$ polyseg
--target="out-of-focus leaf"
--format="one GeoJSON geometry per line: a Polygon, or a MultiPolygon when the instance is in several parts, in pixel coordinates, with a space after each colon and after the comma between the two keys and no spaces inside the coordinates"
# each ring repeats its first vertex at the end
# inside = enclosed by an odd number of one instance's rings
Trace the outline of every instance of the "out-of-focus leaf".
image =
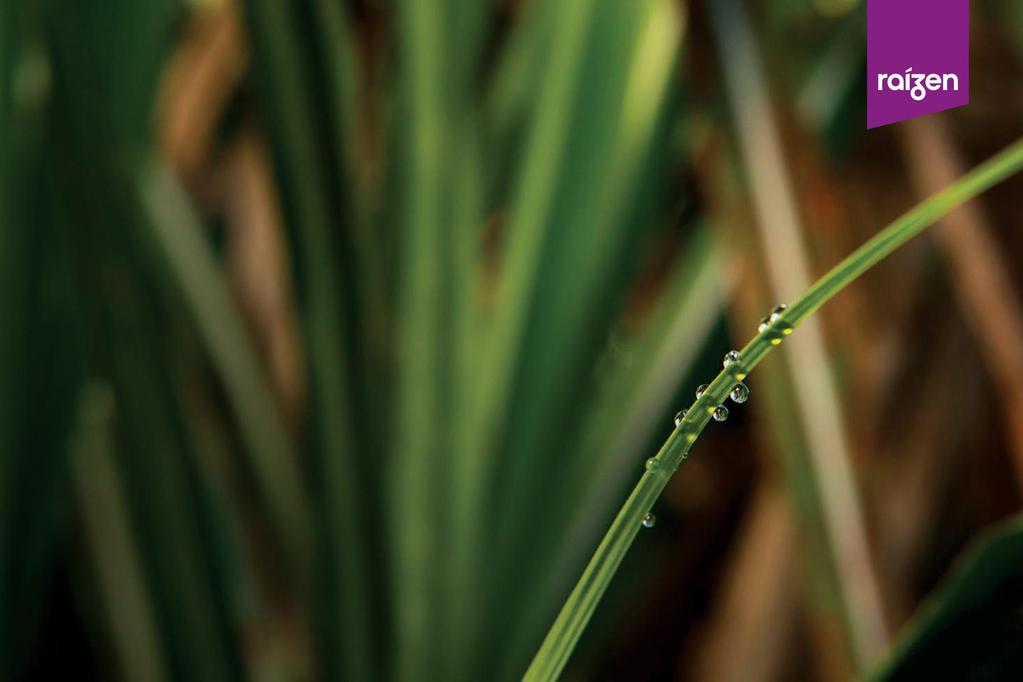
{"type": "Polygon", "coordinates": [[[468,285],[468,263],[454,255],[473,242],[476,225],[452,218],[452,205],[459,201],[474,204],[472,184],[462,183],[463,150],[472,146],[473,123],[468,114],[468,89],[464,75],[475,61],[472,54],[457,55],[443,38],[446,14],[414,0],[399,5],[398,28],[401,39],[401,115],[398,131],[399,179],[401,205],[396,348],[397,358],[391,459],[388,463],[388,527],[390,536],[394,601],[396,678],[412,680],[424,670],[438,670],[443,663],[449,670],[438,675],[449,678],[462,650],[442,645],[452,620],[447,611],[451,603],[445,596],[444,556],[445,484],[454,440],[453,427],[459,416],[454,392],[458,390],[456,321],[462,316],[465,298],[455,293],[468,285]]]}
{"type": "MultiPolygon", "coordinates": [[[[452,554],[449,583],[461,585],[460,593],[453,596],[459,630],[454,636],[474,656],[480,656],[481,618],[492,607],[486,595],[494,577],[487,558],[485,522],[491,518],[493,485],[499,463],[517,365],[532,304],[536,292],[548,226],[558,202],[557,184],[567,150],[574,93],[572,85],[580,75],[594,2],[590,0],[569,0],[558,4],[551,29],[558,36],[547,67],[539,79],[537,98],[510,208],[494,317],[482,333],[472,371],[473,381],[466,394],[468,411],[461,421],[451,473],[452,554]]],[[[479,676],[476,670],[468,674],[470,679],[479,676]]]]}
{"type": "Polygon", "coordinates": [[[898,639],[889,658],[867,678],[873,682],[889,682],[917,680],[951,680],[968,681],[1017,679],[1023,668],[1023,517],[1017,516],[988,531],[976,539],[963,555],[943,582],[922,605],[917,615],[898,639]]]}
{"type": "Polygon", "coordinates": [[[73,438],[73,470],[84,534],[92,555],[99,591],[105,608],[111,640],[115,649],[123,679],[163,682],[169,678],[158,636],[158,626],[147,588],[125,496],[113,451],[115,406],[112,388],[102,382],[86,385],[79,396],[77,422],[73,438]]]}
{"type": "Polygon", "coordinates": [[[298,467],[297,453],[293,449],[254,349],[199,223],[182,191],[167,168],[156,165],[142,169],[138,190],[152,236],[164,258],[175,289],[192,316],[222,381],[231,404],[251,467],[277,530],[278,540],[285,549],[294,577],[303,589],[309,588],[312,547],[312,519],[298,467]]]}
{"type": "Polygon", "coordinates": [[[100,11],[80,5],[62,6],[47,17],[55,78],[51,152],[58,200],[51,202],[62,230],[72,242],[79,311],[89,322],[83,325],[88,374],[112,385],[118,410],[115,453],[149,594],[159,625],[159,641],[171,676],[177,679],[233,680],[241,673],[230,608],[235,595],[223,555],[230,553],[218,532],[217,511],[196,471],[194,443],[182,410],[175,338],[181,311],[164,297],[151,261],[152,251],[137,229],[143,220],[128,173],[140,150],[151,144],[150,115],[159,69],[169,44],[176,4],[162,0],[144,3],[116,0],[100,11]]]}
{"type": "Polygon", "coordinates": [[[309,378],[310,437],[314,468],[312,497],[322,546],[318,641],[323,676],[359,680],[372,679],[376,665],[375,639],[381,594],[371,587],[379,578],[369,571],[371,529],[363,519],[375,511],[377,488],[363,483],[374,479],[380,469],[374,428],[376,387],[368,384],[364,338],[359,335],[362,287],[350,223],[351,210],[343,196],[344,158],[337,158],[341,144],[334,139],[341,130],[333,117],[345,115],[328,102],[343,103],[348,95],[335,95],[336,80],[345,74],[328,70],[329,86],[316,79],[325,72],[308,66],[316,62],[304,37],[306,30],[320,31],[320,27],[302,12],[309,8],[280,0],[250,0],[244,4],[254,51],[255,72],[264,119],[270,135],[296,272],[309,378]]]}
{"type": "Polygon", "coordinates": [[[722,312],[728,288],[713,249],[708,228],[701,226],[688,242],[640,335],[616,351],[608,369],[598,378],[592,400],[586,414],[580,437],[568,454],[568,469],[558,494],[553,495],[543,512],[551,519],[566,519],[546,533],[533,536],[535,555],[551,557],[539,572],[530,601],[506,646],[505,661],[509,667],[519,666],[538,645],[545,625],[555,617],[558,602],[566,595],[604,529],[607,508],[615,503],[625,483],[644,461],[640,449],[647,443],[685,377],[722,312]]]}
{"type": "MultiPolygon", "coordinates": [[[[493,323],[486,334],[469,425],[474,431],[460,473],[476,467],[475,479],[459,479],[467,491],[490,499],[458,510],[493,528],[486,536],[475,536],[487,557],[475,574],[490,595],[476,607],[483,613],[517,613],[543,563],[547,544],[534,538],[560,526],[564,519],[530,505],[530,500],[555,495],[571,484],[563,478],[572,467],[570,447],[583,415],[576,405],[585,399],[587,382],[621,302],[621,293],[648,224],[636,213],[636,195],[657,181],[650,149],[660,149],[665,129],[658,125],[665,109],[684,19],[674,4],[654,1],[594,9],[582,3],[559,7],[560,19],[551,26],[550,68],[535,109],[511,200],[493,323]],[[578,78],[579,86],[569,88],[562,79],[578,78]]],[[[501,623],[491,622],[478,655],[487,660],[502,646],[501,623]]],[[[533,49],[546,49],[541,40],[533,49]]]]}
{"type": "Polygon", "coordinates": [[[950,185],[898,218],[835,266],[788,306],[771,317],[754,338],[739,351],[739,360],[726,366],[697,397],[685,416],[647,467],[601,542],[551,628],[526,674],[528,681],[553,680],[560,674],[607,587],[640,529],[643,521],[699,435],[729,395],[730,391],[799,325],[857,277],[953,209],[1023,168],[1023,139],[1019,139],[950,185]]]}
{"type": "Polygon", "coordinates": [[[52,207],[56,199],[45,159],[47,116],[52,103],[53,71],[39,7],[28,3],[0,3],[0,252],[0,450],[0,677],[21,677],[37,645],[36,635],[50,579],[54,548],[62,536],[62,520],[66,505],[67,461],[65,444],[71,421],[73,395],[79,378],[80,363],[67,234],[55,223],[52,207]]]}
{"type": "MultiPolygon", "coordinates": [[[[800,418],[814,484],[819,490],[819,508],[844,604],[846,633],[857,670],[877,660],[889,638],[883,611],[882,588],[874,566],[852,453],[833,370],[828,364],[824,338],[816,319],[809,319],[802,334],[794,337],[783,350],[790,362],[793,394],[800,418]]],[[[770,99],[756,32],[743,4],[737,0],[715,0],[710,6],[710,16],[739,146],[744,160],[755,213],[762,260],[772,294],[780,300],[789,300],[811,284],[808,250],[781,141],[781,135],[770,99]]]]}

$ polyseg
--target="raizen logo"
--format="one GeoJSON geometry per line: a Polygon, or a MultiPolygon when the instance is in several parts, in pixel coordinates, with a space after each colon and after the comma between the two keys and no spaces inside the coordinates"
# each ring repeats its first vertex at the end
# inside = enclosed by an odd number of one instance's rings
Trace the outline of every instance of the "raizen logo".
{"type": "Polygon", "coordinates": [[[867,128],[873,128],[969,104],[969,0],[867,0],[867,128]]]}
{"type": "Polygon", "coordinates": [[[945,92],[959,90],[958,74],[912,73],[912,68],[907,68],[903,74],[899,73],[891,74],[882,73],[877,75],[877,91],[887,90],[903,92],[908,92],[914,101],[922,101],[926,98],[928,91],[932,92],[939,91],[945,92]]]}

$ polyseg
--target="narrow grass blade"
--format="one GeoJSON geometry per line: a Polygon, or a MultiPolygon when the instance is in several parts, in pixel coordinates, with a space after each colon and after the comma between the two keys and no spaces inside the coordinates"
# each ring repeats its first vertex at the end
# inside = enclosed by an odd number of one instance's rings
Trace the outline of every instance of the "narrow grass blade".
{"type": "Polygon", "coordinates": [[[0,7],[0,145],[0,317],[4,329],[0,334],[0,677],[22,678],[38,646],[37,634],[46,606],[45,594],[52,582],[54,553],[62,537],[60,528],[66,513],[67,455],[66,441],[73,417],[73,397],[81,369],[67,233],[54,220],[52,207],[59,199],[52,187],[45,158],[47,123],[51,108],[52,65],[41,23],[41,8],[31,3],[3,3],[0,7]]]}
{"type": "Polygon", "coordinates": [[[531,109],[535,104],[533,96],[537,74],[543,72],[551,53],[558,5],[554,3],[530,2],[520,7],[515,18],[516,24],[497,60],[483,104],[483,127],[490,154],[496,159],[510,159],[509,163],[490,171],[488,193],[502,197],[512,179],[511,173],[520,157],[520,149],[527,133],[531,109]]]}
{"type": "Polygon", "coordinates": [[[395,407],[393,456],[389,464],[388,517],[393,557],[391,588],[395,596],[395,677],[400,680],[414,680],[425,670],[436,670],[442,655],[436,623],[445,623],[444,600],[440,598],[442,542],[443,499],[440,495],[446,462],[444,455],[452,403],[444,381],[451,376],[451,327],[444,315],[448,308],[444,250],[450,242],[450,225],[444,216],[451,186],[447,156],[454,150],[449,123],[451,113],[445,100],[447,57],[443,35],[444,14],[435,8],[414,0],[399,5],[398,28],[402,46],[401,55],[404,115],[400,132],[404,159],[401,182],[405,200],[402,213],[396,345],[398,374],[395,407]]]}
{"type": "Polygon", "coordinates": [[[115,403],[112,389],[106,384],[94,383],[86,386],[79,396],[78,422],[73,437],[73,473],[84,534],[92,556],[99,592],[107,614],[110,634],[122,679],[164,682],[171,679],[160,644],[156,614],[150,600],[122,484],[113,452],[115,403]]]}
{"type": "MultiPolygon", "coordinates": [[[[754,402],[752,406],[761,425],[763,445],[773,456],[768,460],[782,469],[801,550],[802,592],[807,624],[817,645],[811,665],[823,666],[822,673],[831,674],[839,667],[844,675],[853,675],[854,658],[846,627],[834,627],[834,623],[844,624],[847,619],[840,585],[821,510],[821,488],[817,484],[792,380],[791,362],[784,355],[761,369],[754,388],[756,395],[770,395],[770,400],[754,402]]],[[[747,205],[748,195],[738,181],[738,169],[734,163],[723,162],[715,169],[711,166],[706,184],[711,186],[720,248],[727,248],[734,262],[750,263],[743,275],[744,286],[739,286],[731,300],[733,327],[738,337],[749,330],[749,320],[756,320],[778,300],[762,293],[771,289],[758,262],[760,247],[748,237],[752,221],[747,205]]],[[[735,656],[742,659],[745,655],[737,641],[735,656]]],[[[759,647],[759,643],[746,640],[752,647],[759,647]]]]}
{"type": "MultiPolygon", "coordinates": [[[[507,373],[507,392],[499,398],[500,407],[485,418],[492,426],[491,440],[483,445],[492,453],[493,472],[485,483],[493,494],[484,516],[493,528],[489,566],[483,573],[497,601],[481,606],[484,611],[514,612],[522,607],[522,584],[509,567],[519,562],[529,566],[543,561],[542,549],[529,538],[538,524],[553,529],[563,520],[548,514],[538,520],[527,502],[555,487],[570,466],[561,448],[581,416],[573,407],[582,397],[582,387],[604,342],[609,323],[619,303],[617,295],[644,226],[634,213],[636,189],[653,175],[649,158],[663,129],[659,127],[683,22],[675,5],[663,2],[643,2],[622,6],[594,15],[584,28],[578,72],[602,74],[569,95],[563,157],[557,163],[550,181],[558,191],[544,200],[547,205],[529,218],[539,223],[517,222],[514,202],[508,225],[505,268],[500,277],[497,307],[490,361],[500,355],[501,373],[507,373]],[[517,249],[536,248],[528,257],[517,249]],[[522,315],[513,324],[511,315],[522,315]]],[[[482,649],[487,661],[503,639],[496,631],[482,649]]],[[[522,186],[533,184],[533,177],[521,175],[522,186]]]]}
{"type": "Polygon", "coordinates": [[[373,679],[376,666],[375,634],[380,633],[371,604],[378,597],[368,565],[369,530],[363,520],[376,510],[375,488],[360,484],[375,474],[377,462],[356,458],[357,447],[374,448],[375,431],[370,403],[377,397],[366,381],[366,354],[354,329],[359,320],[360,282],[354,267],[354,254],[337,196],[342,159],[337,159],[319,97],[322,93],[307,67],[297,6],[280,0],[248,0],[246,10],[264,109],[267,118],[296,262],[309,370],[311,431],[316,487],[313,494],[323,550],[321,558],[324,624],[319,644],[324,676],[360,680],[373,679]],[[365,402],[356,401],[352,393],[358,389],[365,402]]]}
{"type": "MultiPolygon", "coordinates": [[[[844,604],[847,633],[857,669],[875,662],[886,647],[887,633],[880,587],[866,533],[865,519],[851,462],[852,458],[833,374],[826,360],[826,349],[818,323],[809,320],[803,333],[785,349],[792,372],[791,381],[813,474],[820,509],[844,604]]],[[[738,0],[713,0],[710,13],[741,151],[747,168],[758,170],[749,176],[765,268],[772,292],[784,300],[810,285],[808,261],[793,192],[763,75],[756,40],[745,10],[738,0]]]]}
{"type": "MultiPolygon", "coordinates": [[[[721,266],[711,239],[709,226],[703,225],[686,243],[685,250],[651,316],[649,327],[642,336],[623,350],[618,369],[601,382],[595,408],[586,420],[572,460],[574,472],[564,478],[566,483],[579,486],[590,502],[571,505],[578,510],[577,520],[566,534],[569,544],[579,544],[581,539],[599,532],[607,502],[626,480],[635,464],[638,451],[662,425],[657,419],[670,409],[669,402],[675,396],[722,313],[731,288],[732,278],[721,266]]],[[[572,491],[558,491],[571,497],[572,491]]]]}
{"type": "Polygon", "coordinates": [[[686,417],[657,454],[618,514],[545,639],[524,678],[531,681],[556,679],[562,670],[606,588],[641,526],[642,520],[688,453],[718,405],[722,404],[737,381],[742,380],[803,321],[857,277],[956,207],[1017,172],[1023,167],[1023,140],[1019,140],[963,177],[953,185],[936,194],[900,217],[838,264],[785,309],[778,318],[750,341],[740,352],[741,360],[720,372],[707,389],[690,407],[686,417]]]}
{"type": "Polygon", "coordinates": [[[224,549],[215,531],[217,510],[210,505],[201,479],[195,475],[196,454],[181,407],[177,376],[169,359],[177,360],[163,325],[173,309],[134,257],[141,251],[135,228],[144,218],[131,209],[132,188],[128,178],[121,179],[104,168],[102,173],[75,179],[93,191],[71,196],[85,204],[86,210],[72,212],[72,206],[61,206],[61,224],[67,231],[82,230],[85,234],[75,243],[83,285],[91,295],[82,300],[94,302],[119,301],[117,306],[98,305],[89,331],[88,347],[105,349],[103,359],[90,366],[90,373],[106,377],[115,394],[117,408],[115,453],[148,591],[159,626],[159,639],[172,678],[222,680],[235,679],[241,670],[231,627],[232,594],[224,564],[219,561],[224,549]],[[117,279],[103,276],[111,271],[121,274],[117,279]]]}
{"type": "Polygon", "coordinates": [[[797,556],[798,552],[797,532],[792,519],[785,489],[776,476],[766,476],[758,483],[730,555],[695,665],[685,671],[685,676],[698,682],[768,682],[782,678],[786,651],[798,624],[797,556]]]}
{"type": "MultiPolygon", "coordinates": [[[[530,302],[533,296],[545,232],[555,197],[555,186],[568,135],[573,87],[581,65],[593,0],[568,0],[558,5],[552,29],[559,38],[539,84],[539,93],[510,212],[496,301],[498,311],[478,343],[481,355],[472,372],[476,377],[466,398],[470,409],[457,436],[457,455],[452,473],[452,582],[462,585],[465,595],[482,594],[480,586],[489,576],[481,562],[480,547],[485,547],[483,522],[489,505],[490,484],[498,458],[491,450],[500,442],[498,427],[507,411],[506,407],[530,302]]],[[[461,626],[454,640],[464,642],[470,651],[478,649],[470,642],[479,636],[478,623],[479,613],[469,614],[479,603],[464,598],[454,607],[467,613],[454,618],[461,626]]]]}
{"type": "MultiPolygon", "coordinates": [[[[484,326],[476,298],[478,286],[476,265],[480,250],[480,239],[483,222],[483,192],[482,163],[475,135],[476,125],[466,123],[462,139],[457,143],[452,166],[449,229],[445,230],[442,261],[445,274],[444,280],[446,308],[439,321],[446,334],[443,342],[450,348],[445,358],[449,375],[440,384],[450,411],[443,422],[447,453],[454,453],[459,444],[460,429],[471,410],[469,399],[475,377],[473,373],[478,341],[484,326]]],[[[474,603],[461,580],[458,552],[442,551],[439,556],[444,580],[440,588],[440,597],[444,602],[442,613],[444,625],[437,630],[449,645],[443,647],[441,675],[447,679],[454,679],[469,666],[473,651],[466,640],[459,638],[469,624],[464,616],[474,603]]],[[[458,498],[450,474],[458,459],[441,453],[442,466],[448,475],[438,489],[442,541],[449,543],[460,524],[454,517],[458,510],[452,502],[458,498]]],[[[473,553],[473,547],[463,547],[465,554],[473,553]]]]}
{"type": "Polygon", "coordinates": [[[355,38],[347,17],[345,4],[328,0],[313,0],[312,7],[317,33],[318,48],[324,66],[326,95],[335,128],[332,138],[335,144],[333,155],[349,169],[354,165],[358,150],[359,116],[357,112],[359,83],[355,38]]]}
{"type": "MultiPolygon", "coordinates": [[[[161,370],[143,367],[154,363],[155,347],[140,342],[140,336],[151,342],[152,338],[135,330],[121,329],[113,343],[120,357],[113,373],[119,409],[120,444],[118,460],[123,472],[130,513],[143,558],[147,583],[160,626],[160,636],[174,678],[219,681],[234,680],[241,670],[224,603],[231,595],[221,592],[225,582],[214,557],[211,540],[206,534],[201,486],[192,477],[193,456],[181,418],[171,400],[171,384],[161,370]]],[[[134,324],[122,317],[116,324],[134,324]]]]}
{"type": "Polygon", "coordinates": [[[584,420],[577,443],[568,451],[569,470],[543,510],[550,519],[567,519],[549,534],[535,534],[532,554],[546,558],[539,576],[526,590],[533,595],[505,649],[506,669],[518,673],[543,636],[543,627],[556,614],[557,601],[570,589],[572,581],[599,539],[609,509],[641,459],[639,452],[661,424],[657,420],[664,414],[723,311],[729,278],[721,273],[707,227],[702,226],[688,242],[641,334],[617,352],[611,366],[595,383],[593,405],[584,420]]]}
{"type": "MultiPolygon", "coordinates": [[[[961,362],[971,351],[971,340],[958,317],[950,316],[927,332],[935,339],[934,346],[928,350],[927,373],[912,375],[912,385],[917,395],[931,398],[917,401],[897,388],[886,393],[898,396],[907,409],[897,420],[904,428],[884,439],[880,459],[884,465],[873,472],[870,484],[878,500],[873,513],[886,522],[878,528],[878,546],[894,595],[905,595],[903,604],[894,603],[897,620],[905,615],[915,589],[918,568],[928,555],[930,539],[946,530],[941,524],[947,492],[971,465],[973,461],[962,458],[961,453],[973,451],[968,439],[978,423],[982,423],[989,410],[987,377],[975,371],[975,365],[961,362]]],[[[883,430],[883,423],[875,422],[875,430],[883,430]]]]}
{"type": "Polygon", "coordinates": [[[181,298],[189,311],[223,384],[255,476],[280,542],[290,560],[293,577],[304,592],[311,588],[312,534],[312,514],[299,470],[297,454],[292,446],[255,350],[251,345],[242,320],[228,290],[227,285],[199,223],[182,191],[168,169],[155,163],[142,169],[138,182],[138,192],[148,218],[147,225],[163,257],[181,298]]]}
{"type": "MultiPolygon", "coordinates": [[[[606,124],[591,130],[587,154],[577,151],[560,182],[561,194],[556,203],[557,224],[551,226],[523,344],[523,359],[507,418],[513,424],[506,442],[508,465],[502,470],[497,512],[498,536],[505,537],[501,524],[519,523],[507,533],[516,544],[511,552],[520,557],[535,522],[519,517],[526,500],[563,480],[564,455],[553,462],[544,462],[562,448],[548,437],[572,425],[580,395],[559,391],[557,387],[577,385],[579,375],[592,370],[589,363],[580,363],[581,349],[587,347],[587,339],[604,331],[618,300],[611,294],[623,274],[613,263],[631,256],[629,233],[634,228],[631,199],[640,191],[641,183],[652,182],[644,161],[662,132],[656,124],[665,102],[684,20],[672,3],[654,1],[634,4],[622,15],[609,14],[594,24],[586,67],[602,73],[605,90],[579,100],[577,114],[591,124],[606,118],[606,124]],[[601,66],[607,43],[621,43],[625,55],[618,73],[601,66]],[[587,172],[596,164],[612,169],[607,174],[587,172]],[[607,102],[622,102],[620,110],[607,102]]],[[[590,343],[594,350],[584,356],[588,361],[603,345],[590,343]]],[[[571,149],[577,150],[578,137],[570,136],[571,149]]],[[[583,120],[575,119],[575,126],[584,127],[583,120]]]]}
{"type": "MultiPolygon", "coordinates": [[[[1023,490],[1023,384],[1018,380],[1023,374],[1023,356],[1018,352],[1023,346],[1023,307],[1012,297],[991,294],[1012,291],[1012,280],[1008,265],[1000,252],[982,208],[977,202],[970,202],[946,217],[935,231],[934,238],[948,265],[960,308],[981,352],[989,374],[998,390],[1004,423],[1012,445],[1013,463],[1018,489],[1023,490]]],[[[920,194],[926,194],[949,182],[961,172],[961,162],[945,126],[940,119],[929,117],[910,121],[901,131],[906,158],[920,194]]]]}
{"type": "Polygon", "coordinates": [[[1023,571],[1023,518],[1017,515],[988,530],[972,543],[939,586],[926,600],[896,643],[889,657],[866,678],[871,682],[888,682],[928,679],[1012,679],[1017,676],[1023,659],[1019,645],[1019,611],[1023,598],[1020,588],[1020,576],[1023,571]]]}

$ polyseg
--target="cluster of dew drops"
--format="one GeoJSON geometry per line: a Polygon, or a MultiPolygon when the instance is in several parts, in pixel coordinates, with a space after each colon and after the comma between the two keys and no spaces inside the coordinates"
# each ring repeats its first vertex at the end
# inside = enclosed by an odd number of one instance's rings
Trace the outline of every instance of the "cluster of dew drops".
{"type": "MultiPolygon", "coordinates": [[[[729,399],[738,404],[746,402],[749,398],[749,387],[741,380],[745,377],[745,373],[739,372],[735,375],[737,382],[729,393],[729,399]]],[[[786,308],[786,304],[780,304],[771,310],[769,314],[762,318],[758,326],[758,334],[766,331],[780,319],[782,313],[786,308]]],[[[727,368],[741,361],[741,353],[736,350],[731,350],[723,357],[723,367],[727,368]]],[[[715,421],[723,422],[727,419],[729,412],[727,407],[722,404],[713,409],[712,417],[715,421]]],[[[651,528],[656,524],[656,517],[651,513],[647,513],[642,520],[642,527],[651,528]]],[[[676,428],[680,427],[688,411],[684,409],[675,414],[674,423],[676,428]]],[[[696,390],[696,400],[700,399],[708,388],[709,384],[703,384],[696,390]]],[[[645,468],[649,469],[657,464],[657,460],[652,458],[648,460],[645,468]]],[[[782,335],[788,335],[792,333],[792,328],[787,326],[780,330],[782,335]]],[[[774,345],[779,345],[781,341],[781,336],[775,336],[769,340],[774,345]]]]}

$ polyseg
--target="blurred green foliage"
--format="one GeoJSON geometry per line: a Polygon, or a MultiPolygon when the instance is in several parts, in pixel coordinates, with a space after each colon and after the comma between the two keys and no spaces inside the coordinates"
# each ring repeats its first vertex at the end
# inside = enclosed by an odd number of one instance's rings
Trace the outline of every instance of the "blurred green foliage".
{"type": "MultiPolygon", "coordinates": [[[[99,592],[98,638],[112,646],[124,677],[145,670],[169,679],[228,679],[260,673],[237,636],[251,616],[251,589],[264,609],[293,611],[312,648],[311,663],[299,652],[283,669],[335,679],[420,678],[475,679],[485,669],[513,678],[522,669],[588,544],[562,542],[572,510],[596,483],[588,468],[622,455],[572,445],[608,431],[607,407],[585,396],[602,384],[620,385],[629,372],[611,357],[593,374],[650,230],[669,121],[665,80],[645,87],[641,48],[656,1],[585,13],[583,2],[549,26],[539,4],[509,37],[506,57],[485,68],[482,57],[489,18],[473,3],[452,2],[434,9],[412,2],[393,8],[398,48],[378,106],[389,110],[378,154],[386,170],[374,175],[359,160],[368,125],[359,101],[367,91],[348,8],[337,3],[254,0],[243,7],[253,54],[251,84],[271,147],[295,283],[308,386],[306,423],[297,439],[287,431],[223,273],[222,256],[155,150],[153,125],[158,84],[188,8],[169,2],[117,2],[103,7],[4,2],[3,240],[4,367],[2,560],[4,670],[25,670],[35,628],[31,620],[56,548],[67,542],[68,520],[80,514],[93,561],[79,579],[99,592]],[[125,605],[105,588],[115,553],[140,571],[146,602],[125,605]],[[210,459],[223,447],[253,502],[239,505],[210,474],[210,459]],[[501,214],[502,263],[481,270],[486,215],[501,214]],[[128,617],[157,633],[155,660],[141,663],[123,624],[128,617]],[[252,557],[236,520],[264,529],[264,547],[252,557]],[[253,582],[252,563],[271,559],[270,578],[253,582]],[[558,501],[556,515],[531,502],[539,496],[558,501]],[[543,586],[548,601],[533,605],[527,596],[543,586]],[[201,411],[190,395],[213,388],[201,411]],[[210,440],[210,428],[228,436],[221,446],[210,440]]],[[[662,71],[673,63],[680,18],[668,16],[676,27],[661,39],[662,71]]]]}
{"type": "MultiPolygon", "coordinates": [[[[45,667],[55,645],[40,638],[56,572],[69,570],[75,608],[101,676],[153,680],[303,679],[504,680],[520,677],[654,442],[659,442],[693,369],[727,344],[722,318],[730,286],[693,180],[677,169],[695,158],[716,103],[689,105],[704,93],[679,77],[692,19],[671,0],[488,3],[246,0],[241,7],[249,62],[216,129],[218,151],[247,125],[268,143],[290,277],[305,388],[296,425],[289,422],[269,374],[259,334],[241,309],[216,215],[193,182],[175,175],[157,140],[166,69],[194,17],[227,5],[163,0],[112,0],[103,4],[0,0],[0,679],[16,679],[45,667]]],[[[830,147],[850,144],[847,121],[858,114],[856,37],[857,19],[823,20],[806,2],[785,2],[766,25],[799,27],[812,39],[812,56],[791,69],[812,84],[816,58],[841,78],[835,92],[805,98],[830,147]]],[[[604,609],[620,614],[632,606],[625,588],[604,609]]],[[[627,588],[644,580],[633,565],[627,588]]]]}

